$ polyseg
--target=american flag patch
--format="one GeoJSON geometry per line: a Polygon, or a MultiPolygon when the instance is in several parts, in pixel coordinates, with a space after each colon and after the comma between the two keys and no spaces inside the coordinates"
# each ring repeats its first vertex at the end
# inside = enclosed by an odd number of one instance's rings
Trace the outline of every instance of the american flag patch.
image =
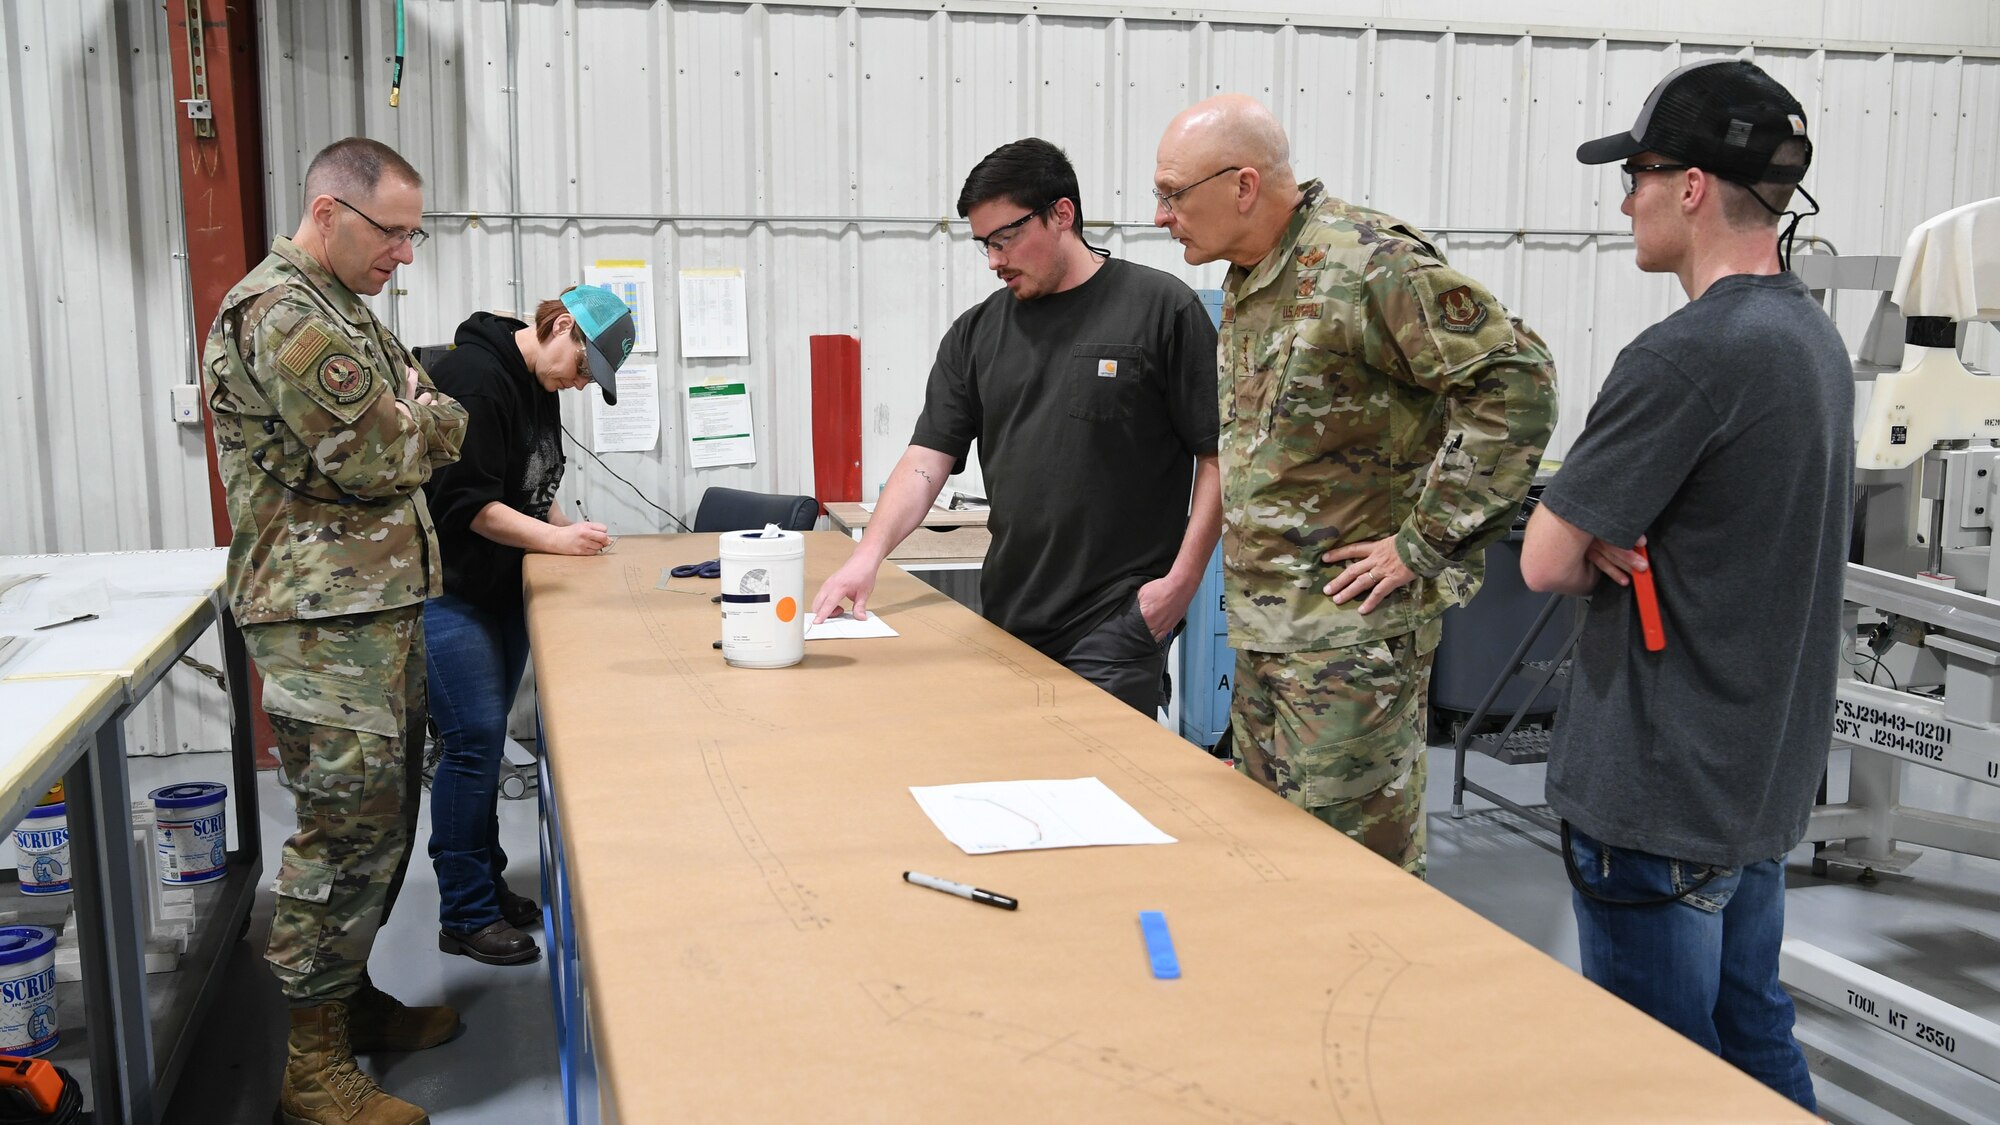
{"type": "Polygon", "coordinates": [[[280,350],[277,359],[279,366],[295,376],[302,376],[311,370],[321,355],[332,348],[335,342],[332,336],[317,323],[309,322],[295,331],[280,350]]]}

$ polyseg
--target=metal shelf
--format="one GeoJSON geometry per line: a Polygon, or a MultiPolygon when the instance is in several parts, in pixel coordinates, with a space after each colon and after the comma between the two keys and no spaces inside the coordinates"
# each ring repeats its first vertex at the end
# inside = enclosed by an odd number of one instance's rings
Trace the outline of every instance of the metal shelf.
{"type": "MultiPolygon", "coordinates": [[[[163,1107],[185,1066],[197,1031],[223,982],[222,964],[245,933],[260,876],[255,856],[231,852],[229,872],[222,879],[190,887],[201,923],[175,970],[146,976],[146,1004],[157,1063],[153,1079],[163,1107]]],[[[86,1110],[94,1110],[95,1087],[91,1079],[91,1029],[87,1024],[83,982],[69,981],[57,983],[58,1045],[44,1057],[68,1072],[82,1086],[86,1110]]],[[[15,882],[0,883],[0,911],[14,911],[22,924],[60,927],[71,908],[72,895],[34,896],[21,894],[15,882]]]]}

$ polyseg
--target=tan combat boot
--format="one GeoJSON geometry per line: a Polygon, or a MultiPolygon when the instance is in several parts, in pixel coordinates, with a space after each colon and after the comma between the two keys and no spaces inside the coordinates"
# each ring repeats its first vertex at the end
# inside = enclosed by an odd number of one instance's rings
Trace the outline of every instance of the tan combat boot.
{"type": "Polygon", "coordinates": [[[283,1125],[427,1125],[429,1119],[424,1110],[383,1092],[368,1075],[358,1069],[349,1044],[346,1004],[337,1001],[311,1007],[291,1009],[288,1054],[276,1119],[283,1125]]]}
{"type": "Polygon", "coordinates": [[[354,1053],[419,1051],[442,1044],[454,1036],[460,1027],[458,1012],[449,1006],[409,1006],[380,990],[364,978],[357,992],[347,999],[350,1046],[354,1053]]]}

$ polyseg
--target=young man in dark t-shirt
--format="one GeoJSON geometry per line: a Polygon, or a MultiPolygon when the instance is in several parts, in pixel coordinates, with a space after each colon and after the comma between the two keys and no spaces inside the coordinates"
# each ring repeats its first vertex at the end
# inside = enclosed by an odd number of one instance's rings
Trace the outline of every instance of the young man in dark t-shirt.
{"type": "Polygon", "coordinates": [[[1780,265],[1776,225],[1811,161],[1803,108],[1755,64],[1729,59],[1678,69],[1656,88],[1633,131],[1583,145],[1578,158],[1595,165],[1620,159],[1639,268],[1677,275],[1691,303],[1644,332],[1620,354],[1584,427],[1530,522],[1523,549],[1523,574],[1532,589],[1592,596],[1548,762],[1548,801],[1563,821],[1583,972],[1596,982],[1810,1110],[1815,1101],[1805,1060],[1791,1034],[1794,1009],[1778,979],[1784,900],[1783,856],[1802,839],[1830,745],[1853,478],[1852,369],[1839,334],[1800,280],[1780,265]],[[1639,572],[1651,575],[1665,647],[1647,641],[1639,572]]]}
{"type": "Polygon", "coordinates": [[[1169,274],[1106,256],[1083,242],[1076,174],[1060,148],[1032,137],[997,148],[972,170],[958,200],[958,213],[970,220],[974,245],[1006,286],[960,316],[940,344],[921,417],[854,554],[823,584],[812,607],[816,622],[838,612],[844,600],[862,617],[881,562],[912,532],[977,440],[991,507],[992,540],[981,577],[986,617],[1150,717],[1158,706],[1166,640],[1184,615],[1220,532],[1214,327],[1193,291],[1169,274]]]}

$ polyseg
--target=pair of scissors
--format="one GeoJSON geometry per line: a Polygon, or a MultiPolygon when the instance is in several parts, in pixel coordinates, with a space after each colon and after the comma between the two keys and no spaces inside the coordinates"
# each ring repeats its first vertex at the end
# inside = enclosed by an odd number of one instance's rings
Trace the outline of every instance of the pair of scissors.
{"type": "Polygon", "coordinates": [[[710,560],[702,562],[678,565],[670,568],[670,576],[678,578],[719,578],[720,574],[719,560],[710,560]]]}

